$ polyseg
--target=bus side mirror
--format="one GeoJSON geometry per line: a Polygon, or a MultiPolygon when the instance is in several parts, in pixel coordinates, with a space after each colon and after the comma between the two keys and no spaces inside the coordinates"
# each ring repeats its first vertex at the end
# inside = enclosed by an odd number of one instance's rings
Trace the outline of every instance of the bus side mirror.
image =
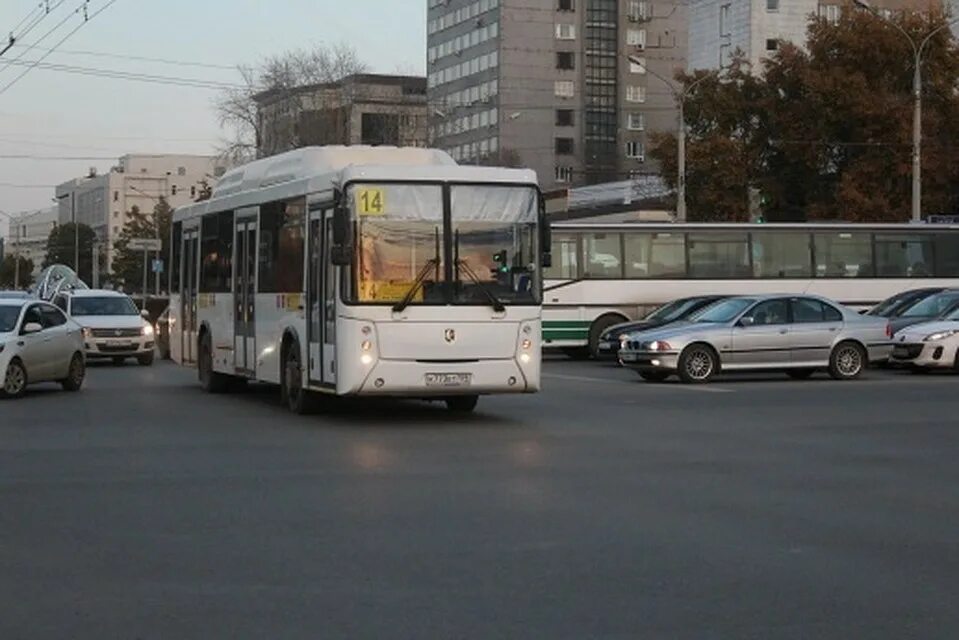
{"type": "Polygon", "coordinates": [[[552,268],[551,248],[552,250],[551,229],[550,224],[546,214],[545,203],[541,197],[540,201],[539,214],[541,257],[541,266],[545,268],[552,268]]]}
{"type": "Polygon", "coordinates": [[[333,245],[331,249],[331,261],[334,265],[341,266],[349,266],[352,262],[352,240],[351,228],[348,210],[345,207],[339,206],[334,209],[332,233],[333,237],[333,245]]]}

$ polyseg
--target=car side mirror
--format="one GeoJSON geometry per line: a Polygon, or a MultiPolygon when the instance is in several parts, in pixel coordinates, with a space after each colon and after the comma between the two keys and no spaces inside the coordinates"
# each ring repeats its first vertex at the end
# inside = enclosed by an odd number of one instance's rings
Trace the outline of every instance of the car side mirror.
{"type": "Polygon", "coordinates": [[[748,327],[753,326],[755,323],[754,317],[746,316],[740,319],[738,323],[740,327],[748,327]]]}
{"type": "Polygon", "coordinates": [[[43,330],[42,324],[34,322],[30,322],[25,324],[22,330],[22,335],[28,335],[38,333],[43,330]]]}

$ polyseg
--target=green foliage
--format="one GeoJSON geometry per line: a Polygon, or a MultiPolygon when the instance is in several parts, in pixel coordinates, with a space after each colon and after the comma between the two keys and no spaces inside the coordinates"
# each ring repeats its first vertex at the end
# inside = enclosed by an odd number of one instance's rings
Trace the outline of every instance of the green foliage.
{"type": "MultiPolygon", "coordinates": [[[[739,58],[720,79],[702,80],[687,98],[687,203],[690,220],[744,220],[747,216],[749,186],[762,191],[765,220],[842,219],[852,221],[903,221],[910,218],[913,51],[907,40],[893,25],[866,12],[848,10],[837,24],[812,17],[805,50],[785,43],[757,75],[739,58]]],[[[959,80],[959,48],[948,27],[932,37],[923,56],[923,208],[927,213],[959,210],[959,164],[952,160],[954,142],[959,138],[959,97],[953,89],[959,80]]],[[[946,23],[944,15],[904,13],[897,23],[918,41],[946,23]]],[[[654,137],[652,155],[662,162],[666,179],[676,184],[676,142],[673,134],[654,137]]],[[[702,72],[678,78],[686,86],[702,77],[702,72]]]]}
{"type": "Polygon", "coordinates": [[[12,289],[16,288],[17,279],[16,276],[16,258],[19,257],[19,289],[25,289],[31,285],[33,280],[32,273],[34,266],[33,261],[22,256],[16,256],[11,252],[6,255],[0,265],[0,289],[12,289]]]}
{"type": "MultiPolygon", "coordinates": [[[[96,234],[88,225],[82,224],[67,223],[53,227],[48,237],[46,257],[42,266],[45,268],[51,265],[60,264],[68,266],[76,271],[81,280],[89,284],[92,283],[94,245],[97,240],[96,234]],[[76,251],[75,242],[79,236],[79,269],[75,265],[76,251]]],[[[103,264],[101,255],[101,272],[103,264]]]]}
{"type": "MultiPolygon", "coordinates": [[[[142,212],[135,205],[128,214],[126,221],[118,239],[114,244],[113,272],[115,282],[123,287],[127,292],[139,291],[142,287],[144,260],[144,252],[140,250],[129,249],[129,243],[132,239],[145,238],[153,238],[157,236],[157,221],[159,225],[159,236],[163,246],[160,255],[169,269],[169,255],[170,232],[172,221],[172,210],[165,199],[161,197],[150,214],[142,212]]],[[[150,284],[154,282],[153,270],[148,270],[148,280],[150,284]]],[[[148,260],[154,259],[157,255],[150,253],[148,260]]]]}

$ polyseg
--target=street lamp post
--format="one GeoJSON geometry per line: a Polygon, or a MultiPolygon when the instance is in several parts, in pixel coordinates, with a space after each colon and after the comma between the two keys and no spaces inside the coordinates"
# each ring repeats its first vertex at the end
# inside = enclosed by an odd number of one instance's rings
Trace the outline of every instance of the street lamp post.
{"type": "Polygon", "coordinates": [[[959,23],[959,18],[953,19],[931,31],[919,42],[900,25],[879,12],[866,0],[854,0],[855,5],[868,11],[878,18],[896,28],[908,41],[913,51],[913,88],[912,159],[911,221],[917,223],[921,221],[921,156],[922,134],[922,85],[921,68],[922,58],[927,46],[935,35],[947,28],[959,23]]]}
{"type": "Polygon", "coordinates": [[[672,94],[677,104],[677,189],[676,222],[686,222],[687,217],[686,200],[686,136],[685,113],[685,101],[692,93],[693,89],[706,80],[718,76],[723,70],[722,68],[712,71],[679,89],[674,86],[674,82],[650,69],[646,63],[645,59],[630,55],[628,58],[630,62],[642,67],[644,71],[663,81],[672,94]]]}

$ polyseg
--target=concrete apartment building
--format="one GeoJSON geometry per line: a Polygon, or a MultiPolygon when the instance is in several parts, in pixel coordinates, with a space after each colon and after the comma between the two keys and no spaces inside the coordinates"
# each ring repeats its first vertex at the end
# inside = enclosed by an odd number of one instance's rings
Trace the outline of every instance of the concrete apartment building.
{"type": "Polygon", "coordinates": [[[450,152],[460,162],[527,166],[535,170],[544,189],[607,182],[658,172],[648,153],[650,133],[677,130],[676,106],[670,89],[654,73],[669,79],[686,67],[686,4],[653,0],[428,0],[428,91],[433,145],[450,152]]]}
{"type": "Polygon", "coordinates": [[[309,85],[289,90],[270,90],[253,96],[258,108],[259,143],[257,151],[259,157],[272,155],[300,147],[316,145],[382,145],[426,147],[428,143],[426,79],[422,77],[369,74],[355,74],[333,83],[309,85]]]}
{"type": "Polygon", "coordinates": [[[7,249],[11,255],[18,254],[25,259],[31,260],[34,266],[33,273],[34,277],[38,276],[42,269],[42,265],[46,257],[48,240],[51,231],[58,223],[58,207],[51,207],[46,209],[24,212],[13,216],[8,228],[7,249]]]}
{"type": "Polygon", "coordinates": [[[129,154],[119,158],[118,163],[105,174],[97,174],[92,168],[87,177],[74,179],[56,186],[56,198],[58,202],[58,221],[62,224],[71,222],[75,217],[78,223],[90,226],[96,233],[106,253],[107,269],[112,267],[113,247],[134,205],[144,212],[151,212],[162,195],[173,208],[195,201],[205,182],[211,185],[222,172],[214,156],[129,154]]]}
{"type": "MultiPolygon", "coordinates": [[[[809,19],[813,14],[837,22],[844,11],[858,10],[852,0],[691,0],[689,7],[689,70],[714,69],[727,65],[737,51],[742,51],[756,73],[762,72],[762,60],[775,53],[782,41],[801,45],[805,42],[809,19]]],[[[937,0],[870,0],[869,4],[884,16],[891,16],[895,11],[943,9],[944,5],[937,0]]]]}

